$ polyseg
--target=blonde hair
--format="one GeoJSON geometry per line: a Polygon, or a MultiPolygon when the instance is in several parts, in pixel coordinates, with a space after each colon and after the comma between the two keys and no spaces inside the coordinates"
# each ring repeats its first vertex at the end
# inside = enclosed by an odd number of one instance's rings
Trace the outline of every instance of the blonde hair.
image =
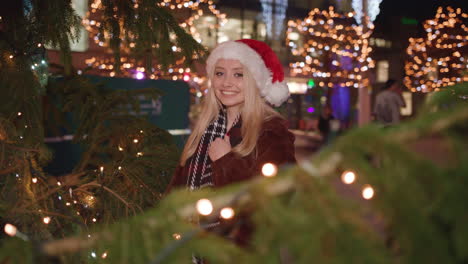
{"type": "MultiPolygon", "coordinates": [[[[243,125],[242,124],[241,131],[242,141],[231,150],[243,158],[254,151],[261,131],[262,123],[275,117],[283,118],[276,111],[269,106],[261,96],[254,78],[247,68],[243,64],[244,94],[245,98],[240,112],[243,125]]],[[[202,136],[205,130],[212,121],[217,117],[222,105],[216,97],[210,82],[208,83],[208,93],[205,99],[203,107],[201,112],[200,117],[195,126],[192,133],[189,137],[183,150],[180,161],[180,165],[184,167],[188,158],[192,156],[195,152],[202,136]]],[[[215,72],[209,72],[207,77],[211,80],[215,72]]]]}

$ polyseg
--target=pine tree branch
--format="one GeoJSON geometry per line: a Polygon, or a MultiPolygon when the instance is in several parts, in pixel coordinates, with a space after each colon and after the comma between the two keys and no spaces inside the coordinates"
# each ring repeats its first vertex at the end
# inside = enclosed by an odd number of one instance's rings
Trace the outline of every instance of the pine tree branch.
{"type": "Polygon", "coordinates": [[[113,195],[121,201],[127,206],[125,207],[131,208],[130,203],[129,203],[124,199],[112,190],[109,188],[100,184],[99,184],[95,181],[85,184],[82,185],[76,189],[75,190],[85,189],[88,187],[98,187],[102,188],[107,191],[113,195]]]}
{"type": "MultiPolygon", "coordinates": [[[[94,239],[72,238],[67,238],[43,243],[41,248],[44,254],[51,256],[57,256],[66,253],[76,252],[83,249],[91,247],[97,243],[103,238],[111,239],[112,236],[107,234],[97,234],[92,236],[94,239]]],[[[214,197],[211,201],[215,208],[222,208],[226,206],[231,206],[234,201],[238,205],[243,205],[255,198],[248,192],[265,182],[263,178],[258,178],[246,183],[245,187],[236,192],[214,197]]],[[[332,153],[318,168],[309,161],[305,161],[298,166],[312,176],[321,177],[328,175],[334,171],[340,164],[342,157],[339,153],[332,153]]],[[[266,195],[275,196],[288,192],[294,189],[296,185],[293,177],[286,177],[288,178],[277,179],[272,183],[264,186],[266,195]]],[[[193,203],[176,210],[180,217],[187,218],[197,213],[193,203]]],[[[94,182],[80,186],[80,188],[91,186],[100,187],[101,185],[94,182]]],[[[110,192],[118,197],[121,197],[105,187],[110,192]]],[[[125,204],[126,202],[122,199],[125,204]]]]}

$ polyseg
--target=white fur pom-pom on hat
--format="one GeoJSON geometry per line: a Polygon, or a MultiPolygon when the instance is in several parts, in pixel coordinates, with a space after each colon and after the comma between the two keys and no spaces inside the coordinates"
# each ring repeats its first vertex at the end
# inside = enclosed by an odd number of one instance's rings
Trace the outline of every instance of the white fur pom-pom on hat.
{"type": "Polygon", "coordinates": [[[229,41],[219,44],[211,53],[207,60],[207,72],[210,73],[214,72],[215,63],[220,59],[234,59],[239,60],[241,64],[248,68],[255,80],[262,96],[269,103],[276,106],[280,106],[289,96],[289,90],[284,78],[284,73],[283,68],[277,56],[271,48],[265,42],[249,39],[240,39],[242,40],[229,41]]]}

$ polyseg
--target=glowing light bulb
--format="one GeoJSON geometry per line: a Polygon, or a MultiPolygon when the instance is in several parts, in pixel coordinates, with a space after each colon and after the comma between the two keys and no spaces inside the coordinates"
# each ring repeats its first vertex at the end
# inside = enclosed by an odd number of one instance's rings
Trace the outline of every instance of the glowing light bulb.
{"type": "Polygon", "coordinates": [[[134,139],[133,141],[135,144],[139,142],[138,139],[134,139]]]}
{"type": "Polygon", "coordinates": [[[36,177],[34,177],[33,179],[32,177],[32,182],[34,183],[38,183],[36,182],[38,181],[36,177]]]}
{"type": "Polygon", "coordinates": [[[272,177],[276,175],[277,173],[277,166],[271,163],[267,163],[262,166],[262,174],[266,177],[272,177]]]}
{"type": "Polygon", "coordinates": [[[197,201],[196,208],[199,213],[206,216],[212,213],[213,209],[213,206],[210,200],[206,199],[199,199],[201,200],[197,201]]]}
{"type": "Polygon", "coordinates": [[[141,80],[144,78],[144,74],[142,72],[138,71],[135,75],[136,79],[141,80]]]}
{"type": "Polygon", "coordinates": [[[43,220],[43,221],[45,224],[49,224],[51,220],[51,218],[47,216],[48,217],[44,217],[43,220]]]}
{"type": "Polygon", "coordinates": [[[103,259],[107,258],[108,253],[106,252],[104,252],[101,256],[102,260],[103,259]]]}
{"type": "Polygon", "coordinates": [[[362,195],[364,199],[368,200],[372,199],[374,195],[374,191],[372,187],[369,185],[365,185],[362,191],[362,195]]]}
{"type": "Polygon", "coordinates": [[[355,181],[356,177],[356,174],[352,171],[346,171],[341,175],[341,179],[343,183],[347,184],[351,184],[355,181]]]}
{"type": "Polygon", "coordinates": [[[220,212],[221,217],[225,219],[231,219],[234,215],[235,214],[233,209],[229,207],[224,207],[226,208],[223,208],[220,212]]]}
{"type": "Polygon", "coordinates": [[[174,233],[173,236],[174,239],[179,240],[181,239],[181,235],[177,233],[174,233]]]}
{"type": "Polygon", "coordinates": [[[17,229],[14,225],[7,223],[4,227],[4,232],[8,235],[12,237],[16,235],[17,231],[17,229]]]}

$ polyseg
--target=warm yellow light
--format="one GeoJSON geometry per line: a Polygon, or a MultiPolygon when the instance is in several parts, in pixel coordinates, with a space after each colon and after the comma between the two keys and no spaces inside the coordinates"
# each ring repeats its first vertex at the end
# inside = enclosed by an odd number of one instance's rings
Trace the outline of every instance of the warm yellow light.
{"type": "Polygon", "coordinates": [[[138,139],[134,139],[133,141],[135,144],[139,142],[139,140],[138,139]]]}
{"type": "Polygon", "coordinates": [[[199,199],[201,200],[197,201],[196,208],[199,213],[206,216],[211,214],[213,210],[213,206],[210,200],[206,199],[199,199]]]}
{"type": "Polygon", "coordinates": [[[32,182],[35,183],[37,183],[38,180],[35,176],[33,179],[32,177],[32,182]]]}
{"type": "Polygon", "coordinates": [[[355,173],[352,171],[346,171],[341,175],[341,179],[343,183],[347,184],[351,184],[355,181],[356,177],[355,173]]]}
{"type": "Polygon", "coordinates": [[[369,200],[373,198],[374,194],[374,189],[369,185],[365,185],[362,191],[362,195],[364,199],[369,200]]]}
{"type": "Polygon", "coordinates": [[[45,224],[49,224],[51,220],[51,218],[47,216],[48,217],[44,217],[43,220],[43,221],[45,224]]]}
{"type": "Polygon", "coordinates": [[[231,219],[234,215],[235,214],[233,209],[229,207],[224,207],[226,208],[223,208],[220,212],[221,217],[225,219],[231,219]]]}
{"type": "Polygon", "coordinates": [[[107,258],[108,253],[106,252],[104,252],[101,256],[102,260],[103,259],[107,258]]]}
{"type": "Polygon", "coordinates": [[[7,235],[12,236],[12,237],[16,235],[17,231],[17,229],[14,225],[7,223],[4,227],[4,231],[7,235]]]}
{"type": "Polygon", "coordinates": [[[277,173],[277,166],[271,163],[265,163],[262,167],[262,172],[263,176],[268,177],[272,177],[276,175],[277,173]]]}
{"type": "Polygon", "coordinates": [[[174,233],[173,236],[174,239],[179,240],[181,239],[181,235],[177,233],[174,233]]]}

